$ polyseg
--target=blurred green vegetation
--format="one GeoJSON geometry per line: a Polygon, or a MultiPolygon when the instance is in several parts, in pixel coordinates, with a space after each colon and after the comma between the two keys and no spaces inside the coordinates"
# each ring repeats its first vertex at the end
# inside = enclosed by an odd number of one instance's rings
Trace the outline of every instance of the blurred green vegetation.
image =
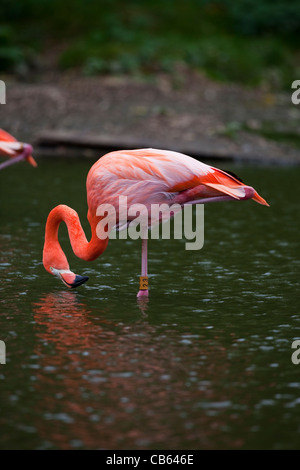
{"type": "Polygon", "coordinates": [[[18,2],[1,0],[0,39],[0,71],[14,71],[22,64],[30,64],[33,58],[41,55],[45,57],[56,47],[60,50],[57,66],[62,69],[77,67],[83,74],[154,74],[161,71],[172,73],[175,64],[180,63],[205,71],[208,75],[220,80],[239,82],[249,85],[266,85],[270,88],[290,87],[291,81],[300,76],[299,47],[297,39],[300,32],[300,0],[240,0],[235,2],[228,0],[80,0],[25,0],[18,2]]]}

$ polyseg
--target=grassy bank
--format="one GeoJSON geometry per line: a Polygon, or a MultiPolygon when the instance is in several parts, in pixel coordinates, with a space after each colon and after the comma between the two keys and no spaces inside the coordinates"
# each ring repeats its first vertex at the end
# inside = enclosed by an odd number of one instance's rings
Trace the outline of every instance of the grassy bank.
{"type": "Polygon", "coordinates": [[[289,88],[292,81],[300,76],[299,51],[296,39],[300,31],[300,3],[292,0],[288,4],[282,0],[272,1],[267,0],[257,1],[241,0],[237,2],[205,0],[187,0],[183,1],[169,0],[103,0],[99,1],[79,0],[25,0],[19,3],[3,0],[0,28],[0,71],[8,70],[15,71],[21,66],[30,67],[38,62],[37,57],[46,57],[53,49],[58,50],[57,65],[61,70],[76,67],[84,74],[154,74],[160,71],[172,73],[176,64],[182,64],[202,70],[210,76],[219,80],[241,82],[247,85],[262,85],[276,89],[289,88]]]}

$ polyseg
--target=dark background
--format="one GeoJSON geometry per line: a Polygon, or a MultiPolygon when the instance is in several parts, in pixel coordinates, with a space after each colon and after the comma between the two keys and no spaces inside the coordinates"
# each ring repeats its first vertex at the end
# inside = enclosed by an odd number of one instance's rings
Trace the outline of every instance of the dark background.
{"type": "Polygon", "coordinates": [[[287,1],[281,0],[241,0],[234,2],[227,0],[129,0],[125,2],[120,0],[103,0],[99,1],[83,0],[26,0],[19,2],[1,0],[0,40],[0,71],[8,70],[22,73],[23,70],[47,67],[47,59],[55,55],[54,65],[62,70],[75,66],[83,74],[136,73],[149,74],[161,71],[171,72],[174,62],[182,62],[193,68],[201,69],[214,78],[257,85],[267,83],[274,88],[290,85],[291,76],[296,76],[299,71],[299,48],[297,38],[300,31],[300,3],[296,0],[287,1]]]}

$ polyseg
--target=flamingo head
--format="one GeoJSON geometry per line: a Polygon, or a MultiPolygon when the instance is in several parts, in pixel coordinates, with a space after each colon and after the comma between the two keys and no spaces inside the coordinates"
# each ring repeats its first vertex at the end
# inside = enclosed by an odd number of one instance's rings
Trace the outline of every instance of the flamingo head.
{"type": "Polygon", "coordinates": [[[0,136],[0,153],[8,156],[11,158],[21,157],[19,158],[25,160],[34,167],[37,167],[37,164],[35,160],[32,156],[33,149],[31,145],[26,143],[23,143],[15,141],[2,141],[0,136]]]}
{"type": "Polygon", "coordinates": [[[23,151],[25,160],[34,167],[37,167],[37,164],[35,160],[32,156],[33,149],[31,145],[24,143],[26,144],[21,144],[23,147],[23,151]]]}
{"type": "Polygon", "coordinates": [[[240,198],[243,199],[251,199],[260,204],[269,207],[269,205],[266,200],[261,197],[256,191],[253,187],[244,185],[243,187],[242,185],[242,189],[244,192],[244,197],[240,198]]]}

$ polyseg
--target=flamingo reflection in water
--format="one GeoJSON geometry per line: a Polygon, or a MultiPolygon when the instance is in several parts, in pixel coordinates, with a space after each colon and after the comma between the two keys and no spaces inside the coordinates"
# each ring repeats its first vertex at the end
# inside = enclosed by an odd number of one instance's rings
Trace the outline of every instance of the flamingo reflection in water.
{"type": "MultiPolygon", "coordinates": [[[[183,444],[190,448],[196,447],[213,448],[221,428],[228,425],[228,408],[215,415],[207,413],[217,403],[232,399],[239,404],[241,400],[239,388],[233,388],[230,397],[228,388],[219,387],[219,383],[227,383],[232,367],[227,350],[222,341],[222,327],[213,335],[196,336],[193,327],[184,326],[185,336],[190,334],[190,344],[186,345],[182,340],[183,329],[178,325],[167,325],[162,329],[161,321],[150,320],[137,316],[130,305],[122,314],[128,321],[117,321],[118,315],[110,301],[100,307],[92,307],[77,291],[61,291],[43,295],[33,306],[35,345],[34,356],[38,366],[31,369],[34,404],[31,419],[40,439],[56,449],[69,449],[79,447],[90,449],[104,448],[111,449],[170,447],[179,449],[183,444]]],[[[223,435],[224,443],[233,448],[239,447],[243,442],[233,442],[229,432],[229,436],[223,435]]],[[[246,372],[245,380],[251,376],[251,372],[246,372]]]]}

